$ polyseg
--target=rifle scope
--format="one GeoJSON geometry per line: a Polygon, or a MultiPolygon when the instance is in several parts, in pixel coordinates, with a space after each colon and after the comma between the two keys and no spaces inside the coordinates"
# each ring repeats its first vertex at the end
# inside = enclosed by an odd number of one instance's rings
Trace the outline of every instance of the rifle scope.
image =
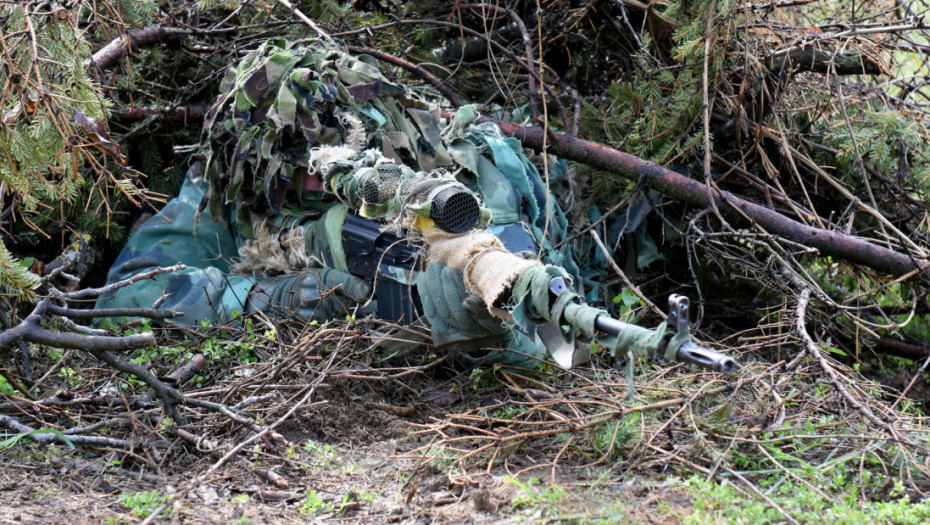
{"type": "Polygon", "coordinates": [[[474,193],[461,184],[451,179],[423,176],[403,180],[401,168],[394,164],[383,164],[378,166],[375,172],[361,183],[361,196],[365,203],[371,205],[381,205],[392,199],[401,206],[419,199],[430,202],[429,217],[439,229],[450,233],[463,233],[476,227],[480,219],[480,202],[474,193]]]}

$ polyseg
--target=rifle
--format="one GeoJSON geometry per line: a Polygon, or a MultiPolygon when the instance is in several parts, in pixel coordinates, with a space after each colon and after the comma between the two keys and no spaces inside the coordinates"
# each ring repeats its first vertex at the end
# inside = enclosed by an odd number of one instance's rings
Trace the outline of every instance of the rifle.
{"type": "MultiPolygon", "coordinates": [[[[595,339],[610,348],[613,356],[652,351],[661,358],[690,363],[706,369],[729,374],[737,368],[737,362],[728,356],[700,346],[690,340],[689,298],[675,294],[669,296],[669,318],[654,330],[613,319],[605,311],[586,304],[566,283],[566,271],[522,258],[507,251],[499,240],[484,228],[490,220],[490,212],[482,206],[479,196],[450,176],[416,173],[405,166],[382,164],[378,166],[339,170],[326,174],[325,186],[333,188],[337,197],[358,213],[347,213],[343,239],[350,271],[360,277],[375,282],[379,318],[395,321],[415,319],[420,302],[410,278],[420,250],[408,243],[414,230],[422,235],[430,258],[462,270],[470,292],[484,299],[492,314],[504,319],[537,325],[537,332],[558,364],[566,368],[587,360],[586,350],[572,344],[576,335],[595,339]],[[487,283],[488,268],[509,273],[506,279],[487,283]],[[394,218],[394,231],[367,217],[394,218]],[[467,244],[477,255],[463,256],[461,247],[467,244]],[[475,262],[480,257],[490,257],[485,261],[475,262]]],[[[629,378],[633,366],[627,366],[629,378]]]]}

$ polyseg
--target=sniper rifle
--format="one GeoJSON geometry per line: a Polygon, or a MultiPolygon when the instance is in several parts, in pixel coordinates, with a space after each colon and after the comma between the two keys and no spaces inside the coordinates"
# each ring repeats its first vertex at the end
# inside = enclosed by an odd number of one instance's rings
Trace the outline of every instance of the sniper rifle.
{"type": "MultiPolygon", "coordinates": [[[[567,369],[588,359],[587,345],[573,345],[575,336],[594,338],[609,348],[615,358],[625,353],[630,359],[634,351],[657,353],[660,358],[690,363],[706,369],[729,374],[737,368],[737,362],[729,356],[699,346],[690,340],[689,298],[676,294],[669,296],[669,318],[654,330],[613,319],[604,310],[587,305],[567,282],[567,273],[563,269],[528,260],[507,251],[499,240],[485,229],[490,219],[490,211],[482,206],[479,196],[449,175],[425,174],[401,165],[385,163],[373,167],[365,166],[331,171],[325,175],[325,186],[333,189],[337,197],[356,213],[348,213],[342,235],[350,272],[375,283],[379,317],[395,321],[415,319],[419,303],[411,277],[421,250],[410,244],[410,233],[418,232],[423,236],[427,257],[461,270],[469,292],[481,297],[495,316],[522,325],[537,324],[537,331],[558,364],[567,369]],[[505,274],[498,280],[487,280],[488,267],[505,274]],[[394,221],[393,230],[370,218],[394,221]]],[[[627,366],[627,375],[632,380],[632,366],[627,366]]]]}

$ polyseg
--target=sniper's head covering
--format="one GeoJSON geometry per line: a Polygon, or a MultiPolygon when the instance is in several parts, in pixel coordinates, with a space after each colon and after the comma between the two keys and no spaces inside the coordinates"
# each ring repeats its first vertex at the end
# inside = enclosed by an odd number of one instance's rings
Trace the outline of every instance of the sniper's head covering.
{"type": "Polygon", "coordinates": [[[324,193],[316,174],[333,162],[354,160],[370,149],[414,170],[428,171],[452,164],[438,129],[439,108],[404,85],[392,83],[382,75],[372,57],[350,55],[338,44],[318,42],[296,46],[277,39],[266,42],[229,70],[221,85],[221,93],[205,119],[199,157],[210,187],[207,198],[214,217],[222,217],[224,205],[235,206],[239,230],[250,238],[252,218],[274,214],[301,215],[316,207],[324,193]]]}

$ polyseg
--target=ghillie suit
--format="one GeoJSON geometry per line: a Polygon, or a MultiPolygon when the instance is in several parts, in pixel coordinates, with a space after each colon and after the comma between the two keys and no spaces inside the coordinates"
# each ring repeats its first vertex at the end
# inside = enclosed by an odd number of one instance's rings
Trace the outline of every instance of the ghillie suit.
{"type": "MultiPolygon", "coordinates": [[[[505,138],[494,124],[476,124],[474,108],[465,107],[442,129],[437,95],[428,89],[414,89],[386,80],[369,57],[353,57],[336,46],[320,43],[293,47],[278,39],[265,43],[226,74],[219,97],[205,121],[201,147],[180,196],[132,237],[108,275],[110,283],[158,266],[184,262],[189,269],[121,289],[99,307],[150,306],[166,294],[170,294],[161,306],[181,312],[180,322],[225,321],[255,305],[255,292],[269,275],[323,267],[341,272],[349,271],[340,233],[350,207],[340,201],[347,171],[395,164],[406,174],[427,172],[463,184],[483,197],[483,206],[490,210],[488,228],[512,253],[530,252],[577,275],[577,268],[569,251],[551,248],[566,236],[567,221],[517,139],[505,138]]],[[[499,342],[533,356],[544,352],[532,331],[518,332],[499,319],[474,320],[458,311],[462,291],[446,285],[427,290],[420,288],[436,340],[499,342]],[[443,302],[439,312],[429,307],[443,302]],[[437,323],[447,331],[437,334],[437,323]]],[[[411,274],[408,284],[445,282],[462,278],[435,270],[427,280],[411,274]]],[[[344,303],[323,310],[329,317],[347,313],[356,305],[344,303]]],[[[393,210],[382,210],[382,219],[397,214],[393,210]]],[[[372,312],[369,300],[364,312],[372,312]]]]}

